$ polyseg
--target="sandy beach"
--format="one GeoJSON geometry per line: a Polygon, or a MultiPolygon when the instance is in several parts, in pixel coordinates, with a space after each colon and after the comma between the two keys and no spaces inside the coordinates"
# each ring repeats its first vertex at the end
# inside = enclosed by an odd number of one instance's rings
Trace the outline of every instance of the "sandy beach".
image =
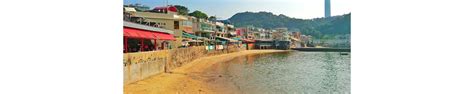
{"type": "Polygon", "coordinates": [[[126,85],[124,85],[124,93],[127,94],[184,94],[212,94],[216,93],[223,94],[235,93],[235,91],[238,91],[236,87],[224,79],[218,74],[203,74],[204,70],[216,63],[223,62],[230,60],[236,57],[241,56],[253,54],[259,54],[281,52],[286,52],[286,50],[248,50],[232,53],[219,55],[206,57],[195,60],[181,67],[175,69],[170,73],[162,73],[151,77],[147,79],[126,85]]]}

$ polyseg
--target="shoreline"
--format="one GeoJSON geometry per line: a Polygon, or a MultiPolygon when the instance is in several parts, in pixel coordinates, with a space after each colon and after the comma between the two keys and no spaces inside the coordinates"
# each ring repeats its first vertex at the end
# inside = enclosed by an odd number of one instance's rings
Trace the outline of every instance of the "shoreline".
{"type": "Polygon", "coordinates": [[[214,79],[206,79],[206,77],[198,76],[194,75],[196,74],[204,72],[206,68],[208,68],[213,65],[220,62],[225,62],[233,59],[237,57],[242,56],[256,54],[262,54],[282,52],[289,52],[292,50],[247,50],[243,51],[225,54],[205,57],[197,59],[189,63],[177,68],[173,70],[169,73],[163,73],[155,75],[147,79],[142,80],[131,84],[124,85],[124,94],[147,94],[166,93],[164,94],[171,93],[207,93],[231,93],[235,87],[221,87],[224,86],[229,86],[223,81],[219,81],[224,83],[224,85],[218,85],[207,83],[207,80],[222,80],[224,79],[217,79],[221,75],[215,76],[217,75],[210,75],[217,77],[214,79]]]}

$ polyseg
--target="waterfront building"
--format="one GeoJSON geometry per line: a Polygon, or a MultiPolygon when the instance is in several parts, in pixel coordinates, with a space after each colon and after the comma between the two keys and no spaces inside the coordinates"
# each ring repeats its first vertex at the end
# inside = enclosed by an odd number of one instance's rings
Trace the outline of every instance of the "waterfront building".
{"type": "MultiPolygon", "coordinates": [[[[206,38],[211,41],[214,40],[215,40],[215,38],[213,34],[215,33],[214,30],[215,25],[208,21],[209,20],[201,19],[196,19],[195,23],[194,21],[193,24],[193,29],[194,27],[193,31],[195,34],[197,36],[206,38]]],[[[211,43],[212,42],[208,43],[211,44],[211,43]]]]}
{"type": "Polygon", "coordinates": [[[297,31],[294,31],[293,33],[292,31],[290,37],[291,43],[290,47],[293,48],[298,48],[303,47],[302,42],[300,39],[301,39],[301,33],[297,31]]]}
{"type": "Polygon", "coordinates": [[[201,46],[206,44],[209,40],[209,39],[202,37],[196,36],[194,30],[199,28],[198,26],[198,22],[196,17],[189,16],[187,20],[183,22],[183,44],[181,44],[185,47],[194,46],[201,46]]]}
{"type": "Polygon", "coordinates": [[[176,40],[173,35],[174,32],[170,30],[144,25],[126,21],[124,21],[123,26],[123,31],[124,47],[123,52],[126,53],[131,52],[152,51],[160,49],[169,49],[169,43],[172,41],[176,40]]]}
{"type": "Polygon", "coordinates": [[[302,47],[302,43],[301,40],[298,39],[293,37],[290,37],[291,42],[290,43],[290,48],[298,48],[302,47]]]}
{"type": "Polygon", "coordinates": [[[254,37],[256,36],[255,29],[254,27],[244,27],[246,28],[241,28],[243,35],[243,39],[253,40],[257,39],[254,37]]]}
{"type": "Polygon", "coordinates": [[[214,35],[216,39],[217,44],[220,45],[224,45],[235,44],[239,41],[230,38],[226,36],[228,36],[228,31],[227,27],[228,28],[224,23],[218,22],[213,22],[214,25],[215,23],[215,29],[214,33],[215,31],[214,35]]]}
{"type": "Polygon", "coordinates": [[[193,46],[206,45],[219,45],[236,44],[240,42],[236,39],[241,39],[239,38],[235,39],[235,33],[236,35],[235,29],[233,25],[227,24],[220,22],[211,21],[204,19],[199,19],[194,17],[188,16],[178,15],[178,11],[176,7],[170,6],[164,7],[155,7],[154,9],[145,11],[137,11],[132,7],[124,7],[124,20],[127,21],[159,28],[167,29],[173,31],[173,34],[176,41],[173,41],[170,43],[172,48],[193,46]],[[234,33],[234,36],[230,35],[234,33]]]}
{"type": "Polygon", "coordinates": [[[139,23],[148,25],[161,28],[172,30],[174,31],[174,36],[176,39],[176,41],[172,42],[172,48],[176,48],[181,46],[183,45],[182,41],[183,39],[182,35],[183,31],[186,32],[192,32],[192,22],[188,21],[188,17],[187,16],[177,15],[177,11],[176,7],[170,6],[166,6],[168,7],[158,7],[154,8],[151,12],[137,12],[132,14],[132,18],[133,16],[137,21],[139,23]]]}
{"type": "Polygon", "coordinates": [[[229,31],[229,37],[231,37],[236,38],[240,40],[241,38],[242,37],[238,36],[238,30],[235,28],[234,27],[232,31],[229,31]]]}
{"type": "Polygon", "coordinates": [[[254,39],[254,35],[251,30],[251,27],[247,27],[243,28],[238,28],[236,29],[237,35],[238,36],[241,38],[244,48],[245,47],[248,49],[253,49],[254,47],[255,40],[254,39]]]}
{"type": "Polygon", "coordinates": [[[309,42],[309,37],[305,35],[301,35],[300,41],[301,39],[302,43],[302,47],[308,47],[308,45],[307,45],[309,42]]]}
{"type": "Polygon", "coordinates": [[[255,48],[258,49],[270,49],[274,48],[274,41],[270,39],[257,39],[259,40],[255,40],[255,48]]]}
{"type": "Polygon", "coordinates": [[[272,39],[272,33],[271,35],[272,31],[271,30],[263,29],[264,28],[259,28],[258,30],[257,28],[256,37],[255,39],[257,40],[262,39],[263,40],[267,40],[272,39]]]}
{"type": "Polygon", "coordinates": [[[181,26],[180,24],[181,28],[180,29],[184,32],[191,34],[194,34],[193,29],[193,24],[192,20],[196,18],[189,16],[184,16],[187,17],[188,20],[183,20],[181,24],[180,22],[181,26]]]}
{"type": "Polygon", "coordinates": [[[290,36],[288,32],[288,29],[286,28],[275,28],[275,32],[272,32],[272,36],[273,40],[290,41],[288,40],[290,40],[290,36]]]}
{"type": "Polygon", "coordinates": [[[288,29],[286,28],[275,28],[275,31],[277,32],[272,32],[272,38],[274,41],[274,47],[277,49],[289,49],[290,47],[291,42],[290,40],[290,36],[288,32],[288,29]]]}
{"type": "Polygon", "coordinates": [[[218,37],[224,37],[224,36],[226,33],[226,31],[224,23],[218,22],[213,22],[211,23],[215,24],[215,33],[216,31],[215,35],[218,37]]]}
{"type": "Polygon", "coordinates": [[[228,24],[225,25],[226,35],[223,37],[226,37],[231,38],[236,36],[235,28],[234,25],[228,24]]]}
{"type": "Polygon", "coordinates": [[[230,45],[237,45],[241,46],[243,43],[243,41],[241,37],[237,35],[237,29],[233,26],[235,25],[227,24],[226,25],[226,32],[227,32],[225,37],[236,40],[236,42],[230,45]]]}
{"type": "Polygon", "coordinates": [[[255,37],[255,39],[254,37],[255,43],[254,48],[257,49],[269,49],[274,48],[273,45],[274,42],[271,37],[272,33],[271,35],[271,30],[269,30],[261,28],[253,28],[255,29],[251,29],[255,37]]]}
{"type": "Polygon", "coordinates": [[[291,32],[292,37],[296,38],[297,39],[301,39],[301,32],[295,31],[297,32],[291,32]]]}

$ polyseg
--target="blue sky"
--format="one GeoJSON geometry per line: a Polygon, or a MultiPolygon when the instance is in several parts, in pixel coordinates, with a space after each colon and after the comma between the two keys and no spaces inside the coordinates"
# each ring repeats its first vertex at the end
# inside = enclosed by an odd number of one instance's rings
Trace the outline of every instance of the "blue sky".
{"type": "MultiPolygon", "coordinates": [[[[324,17],[324,0],[168,0],[168,4],[179,5],[183,5],[187,7],[191,12],[195,10],[199,10],[204,12],[210,16],[215,16],[219,19],[228,19],[233,15],[239,12],[243,12],[247,11],[254,12],[264,11],[271,12],[275,14],[282,14],[286,15],[290,17],[307,19],[324,17]]],[[[331,15],[340,15],[345,14],[351,12],[350,7],[350,0],[331,0],[331,15]]],[[[151,7],[160,6],[166,6],[166,0],[124,0],[124,4],[128,4],[137,3],[144,4],[151,7]]]]}

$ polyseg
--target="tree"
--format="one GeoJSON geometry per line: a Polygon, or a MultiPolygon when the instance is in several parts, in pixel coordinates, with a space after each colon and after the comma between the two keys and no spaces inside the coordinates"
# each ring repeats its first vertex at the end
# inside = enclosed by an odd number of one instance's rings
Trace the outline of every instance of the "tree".
{"type": "Polygon", "coordinates": [[[142,11],[146,11],[150,9],[150,7],[137,3],[134,4],[124,5],[126,7],[132,7],[136,9],[136,10],[141,12],[142,11]]]}
{"type": "Polygon", "coordinates": [[[214,16],[210,16],[209,19],[211,21],[216,21],[218,19],[214,16]]]}
{"type": "Polygon", "coordinates": [[[207,14],[204,13],[198,10],[195,11],[189,14],[189,16],[192,16],[197,18],[206,19],[208,18],[207,14]]]}
{"type": "Polygon", "coordinates": [[[174,5],[174,8],[175,6],[178,10],[178,14],[181,15],[188,15],[189,11],[187,7],[179,5],[174,5]]]}

